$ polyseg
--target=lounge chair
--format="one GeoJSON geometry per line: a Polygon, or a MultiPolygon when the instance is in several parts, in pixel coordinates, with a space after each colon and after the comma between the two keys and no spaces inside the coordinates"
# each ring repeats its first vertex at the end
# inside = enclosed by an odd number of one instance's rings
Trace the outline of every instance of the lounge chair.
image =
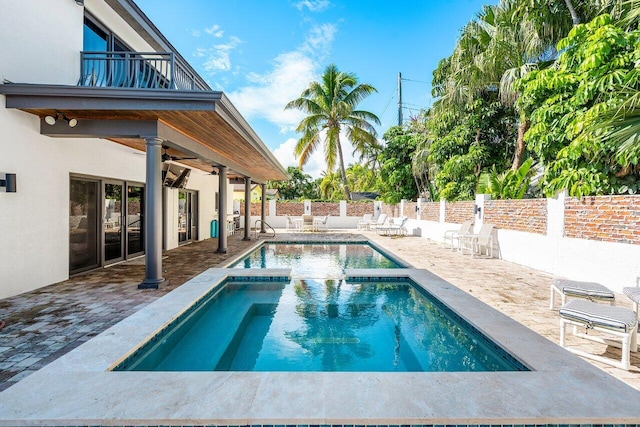
{"type": "Polygon", "coordinates": [[[562,306],[559,311],[561,317],[560,326],[560,345],[573,353],[626,370],[630,370],[630,352],[637,352],[637,340],[638,320],[635,312],[625,307],[609,306],[581,299],[574,299],[562,306]],[[622,348],[620,362],[599,355],[595,355],[572,347],[566,347],[566,327],[569,325],[573,326],[574,335],[589,340],[622,348]],[[594,331],[618,338],[620,342],[610,339],[592,335],[594,331]],[[579,327],[585,327],[585,333],[578,332],[579,327]]]}
{"type": "Polygon", "coordinates": [[[382,226],[376,227],[376,233],[380,235],[406,235],[406,230],[405,225],[408,220],[407,216],[400,218],[393,218],[389,220],[388,224],[382,226]]]}
{"type": "Polygon", "coordinates": [[[595,300],[607,302],[611,305],[615,305],[615,294],[610,290],[604,286],[598,283],[592,282],[577,281],[559,278],[556,278],[552,283],[550,290],[550,309],[554,309],[554,299],[556,293],[561,296],[561,305],[565,305],[568,296],[587,299],[595,302],[595,300]]]}
{"type": "Polygon", "coordinates": [[[376,220],[372,220],[369,227],[370,229],[374,229],[378,227],[384,226],[387,219],[387,214],[381,213],[376,220]]]}
{"type": "Polygon", "coordinates": [[[492,234],[494,227],[492,224],[485,223],[482,226],[478,234],[467,234],[459,236],[460,251],[464,254],[466,250],[469,250],[472,257],[485,253],[489,258],[493,258],[493,239],[492,234]]]}
{"type": "Polygon", "coordinates": [[[364,214],[362,218],[358,223],[357,228],[359,230],[369,230],[370,223],[371,223],[373,215],[371,214],[364,214]]]}
{"type": "Polygon", "coordinates": [[[473,228],[473,221],[464,221],[458,230],[448,230],[444,232],[443,241],[446,248],[447,246],[447,241],[449,241],[452,250],[459,250],[460,245],[459,240],[460,235],[467,235],[472,234],[473,228]],[[455,240],[455,245],[453,244],[455,240]]]}
{"type": "Polygon", "coordinates": [[[639,307],[640,303],[640,276],[636,280],[636,287],[623,287],[623,293],[632,301],[633,305],[633,309],[636,314],[640,315],[639,307]]]}

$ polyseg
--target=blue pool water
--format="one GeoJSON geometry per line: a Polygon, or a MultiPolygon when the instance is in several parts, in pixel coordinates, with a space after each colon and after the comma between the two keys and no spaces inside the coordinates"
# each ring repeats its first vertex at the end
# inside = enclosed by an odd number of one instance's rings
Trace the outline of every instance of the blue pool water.
{"type": "Polygon", "coordinates": [[[236,268],[291,268],[293,277],[329,278],[342,277],[346,268],[396,268],[404,267],[370,245],[365,243],[274,243],[264,245],[233,265],[236,268]]]}
{"type": "Polygon", "coordinates": [[[348,282],[342,279],[344,268],[395,268],[400,266],[369,245],[339,244],[313,245],[291,244],[268,244],[236,263],[236,268],[293,268],[292,281],[285,278],[255,278],[252,283],[246,278],[232,278],[195,303],[186,313],[120,364],[115,370],[170,371],[363,371],[392,372],[491,371],[522,370],[526,368],[414,283],[407,279],[363,279],[356,282],[348,282]]]}

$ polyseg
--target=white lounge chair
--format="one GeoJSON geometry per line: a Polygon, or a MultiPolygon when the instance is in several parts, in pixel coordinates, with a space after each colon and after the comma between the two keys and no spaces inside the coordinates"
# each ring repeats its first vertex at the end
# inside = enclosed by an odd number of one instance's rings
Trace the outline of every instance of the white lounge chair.
{"type": "Polygon", "coordinates": [[[466,250],[469,250],[472,257],[485,253],[489,258],[493,258],[493,236],[492,236],[494,225],[485,223],[482,226],[478,234],[468,234],[459,236],[460,251],[464,254],[466,250]]]}
{"type": "Polygon", "coordinates": [[[443,241],[446,248],[447,246],[447,242],[448,240],[452,250],[459,250],[459,236],[464,235],[472,234],[473,228],[473,221],[464,221],[458,230],[448,230],[444,232],[443,241]]]}
{"type": "Polygon", "coordinates": [[[387,219],[387,214],[381,213],[376,220],[372,220],[370,224],[370,229],[374,229],[378,227],[384,226],[387,219]]]}
{"type": "Polygon", "coordinates": [[[389,220],[388,224],[382,226],[376,227],[376,233],[380,235],[406,235],[406,230],[405,225],[408,220],[407,216],[400,218],[393,218],[389,220]]]}
{"type": "Polygon", "coordinates": [[[582,299],[574,299],[562,306],[559,311],[561,317],[560,324],[560,345],[573,353],[626,370],[630,370],[630,352],[637,352],[637,340],[638,320],[635,312],[625,307],[609,306],[582,299]],[[569,325],[573,326],[574,335],[589,340],[621,348],[621,360],[617,361],[602,356],[589,353],[573,347],[566,347],[566,327],[569,325]],[[589,331],[594,331],[617,338],[619,341],[593,335],[593,332],[587,333],[589,331]],[[584,327],[586,332],[578,332],[578,327],[584,327]]]}
{"type": "Polygon", "coordinates": [[[371,223],[373,215],[371,214],[364,214],[362,218],[358,223],[357,228],[359,230],[369,230],[369,227],[371,223]]]}
{"type": "Polygon", "coordinates": [[[550,309],[554,309],[554,299],[556,293],[561,296],[561,305],[564,305],[568,296],[587,299],[595,302],[595,300],[607,302],[611,305],[615,305],[615,294],[609,289],[599,283],[569,280],[568,279],[556,278],[552,283],[550,290],[550,309]]]}

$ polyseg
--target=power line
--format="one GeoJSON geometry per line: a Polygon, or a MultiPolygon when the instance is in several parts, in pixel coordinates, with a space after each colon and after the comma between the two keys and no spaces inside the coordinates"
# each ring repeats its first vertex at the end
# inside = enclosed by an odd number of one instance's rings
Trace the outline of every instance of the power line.
{"type": "Polygon", "coordinates": [[[380,117],[381,118],[383,117],[392,100],[393,100],[397,91],[395,88],[391,95],[389,99],[389,100],[384,108],[384,109],[380,117]]]}
{"type": "Polygon", "coordinates": [[[407,81],[422,83],[427,84],[431,84],[430,82],[419,80],[404,78],[402,78],[402,80],[407,81]]]}

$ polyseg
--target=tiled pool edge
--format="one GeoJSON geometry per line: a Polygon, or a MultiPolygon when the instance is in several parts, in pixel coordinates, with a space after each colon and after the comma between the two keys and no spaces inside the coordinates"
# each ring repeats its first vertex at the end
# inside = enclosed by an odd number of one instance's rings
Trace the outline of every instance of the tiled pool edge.
{"type": "MultiPolygon", "coordinates": [[[[370,425],[437,424],[458,425],[481,424],[504,425],[519,424],[636,423],[640,420],[639,393],[494,310],[425,270],[406,269],[403,274],[407,274],[457,311],[468,321],[499,342],[537,371],[531,372],[477,374],[381,373],[188,373],[105,372],[107,367],[182,309],[229,274],[246,275],[286,274],[282,271],[211,269],[70,353],[0,394],[0,425],[273,425],[277,424],[302,425],[370,425]]],[[[353,275],[397,275],[398,271],[368,270],[348,272],[353,275]]]]}

